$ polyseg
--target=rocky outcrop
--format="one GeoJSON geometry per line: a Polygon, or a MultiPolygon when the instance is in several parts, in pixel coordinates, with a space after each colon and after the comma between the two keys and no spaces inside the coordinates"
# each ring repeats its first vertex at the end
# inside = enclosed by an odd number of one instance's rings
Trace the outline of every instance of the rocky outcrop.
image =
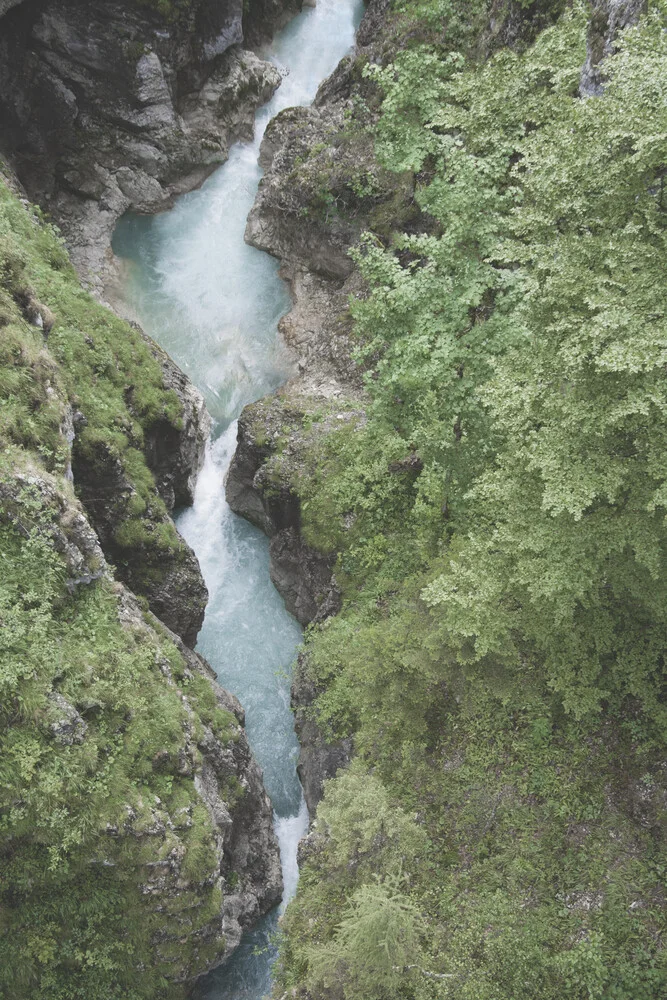
{"type": "MultiPolygon", "coordinates": [[[[171,982],[189,981],[227,958],[240,942],[242,933],[281,899],[282,886],[279,850],[272,823],[272,808],[243,728],[244,714],[238,700],[219,686],[209,665],[152,616],[145,613],[132,593],[114,580],[96,536],[68,484],[28,464],[0,477],[0,526],[31,542],[31,559],[52,551],[63,563],[66,588],[60,601],[74,621],[81,591],[96,587],[102,601],[115,602],[117,622],[113,639],[115,655],[125,647],[136,651],[132,691],[124,674],[121,698],[142,712],[149,684],[179,720],[180,737],[165,733],[165,743],[150,761],[134,761],[123,752],[103,763],[114,795],[122,796],[113,818],[88,821],[84,855],[88,867],[118,868],[122,886],[129,886],[145,912],[144,919],[151,928],[152,968],[171,982]],[[140,767],[141,781],[135,779],[133,767],[140,767]]],[[[119,718],[105,685],[112,682],[114,665],[100,660],[92,643],[83,666],[67,662],[64,672],[50,647],[49,633],[44,627],[35,638],[41,645],[39,687],[44,702],[34,701],[33,740],[42,731],[48,736],[40,757],[46,767],[51,756],[63,756],[63,772],[69,774],[79,754],[106,759],[107,741],[136,746],[134,710],[119,718]]],[[[70,810],[76,822],[77,795],[66,783],[52,788],[52,808],[70,810]]],[[[26,834],[14,839],[13,870],[20,873],[26,834]]],[[[18,727],[21,713],[13,712],[8,725],[18,727]]],[[[9,913],[6,932],[16,933],[9,913]]],[[[97,893],[108,891],[102,881],[97,893]]]]}
{"type": "Polygon", "coordinates": [[[361,216],[339,212],[347,179],[360,169],[364,154],[358,148],[334,151],[331,143],[338,127],[342,129],[346,100],[325,107],[287,109],[270,122],[261,146],[261,162],[265,171],[246,229],[246,241],[281,260],[281,276],[289,282],[294,306],[280,322],[280,333],[299,361],[298,392],[335,396],[356,380],[356,369],[350,358],[348,298],[360,292],[363,286],[348,254],[361,232],[361,216]]]}
{"type": "MultiPolygon", "coordinates": [[[[0,121],[1,151],[10,158],[31,199],[48,209],[64,231],[75,266],[86,282],[100,293],[112,262],[109,246],[116,221],[125,211],[155,212],[168,206],[175,196],[198,185],[226,157],[232,140],[251,136],[256,107],[267,100],[280,81],[278,69],[243,48],[243,5],[240,0],[190,0],[186,3],[155,3],[150,0],[52,0],[22,3],[4,11],[0,33],[0,121]]],[[[279,13],[294,11],[299,1],[268,3],[275,24],[279,13]]],[[[263,10],[252,4],[245,16],[258,34],[263,10]]]]}
{"type": "Polygon", "coordinates": [[[155,477],[158,491],[169,511],[192,504],[197,476],[204,463],[206,445],[211,431],[211,419],[206,408],[203,396],[165,351],[154,341],[144,334],[152,353],[162,368],[164,390],[174,392],[178,398],[182,409],[181,427],[177,427],[165,420],[158,421],[149,430],[145,437],[143,450],[148,465],[155,477]]]}
{"type": "Polygon", "coordinates": [[[615,41],[621,30],[635,23],[646,8],[646,0],[592,0],[592,10],[587,32],[587,57],[582,71],[579,90],[580,96],[585,98],[599,95],[604,91],[605,76],[603,64],[604,59],[614,51],[615,41]]]}
{"type": "Polygon", "coordinates": [[[303,626],[321,620],[337,612],[340,607],[340,596],[332,572],[334,560],[322,555],[304,542],[296,525],[279,530],[270,540],[270,574],[272,582],[283,598],[287,609],[303,626]]]}
{"type": "Polygon", "coordinates": [[[350,737],[330,742],[325,737],[312,713],[311,709],[317,697],[321,693],[309,677],[307,657],[301,654],[297,661],[292,681],[291,704],[295,720],[295,728],[300,746],[299,761],[297,767],[310,817],[314,817],[319,803],[323,796],[324,782],[336,776],[339,770],[348,766],[352,758],[353,750],[353,743],[350,737]]]}
{"type": "MultiPolygon", "coordinates": [[[[42,272],[34,271],[19,237],[4,240],[0,249],[0,297],[4,296],[0,324],[4,326],[3,343],[17,343],[16,356],[21,359],[30,412],[42,418],[43,448],[50,469],[62,467],[84,504],[107,558],[116,565],[119,577],[148,601],[150,607],[172,629],[193,646],[204,616],[207,594],[196,556],[177,533],[169,515],[175,506],[191,502],[196,476],[202,465],[210,422],[202,397],[172,361],[152,341],[113,318],[108,311],[83,294],[57,238],[33,214],[27,225],[41,231],[42,272]],[[53,327],[58,347],[54,356],[49,350],[53,327]]],[[[25,420],[19,420],[13,437],[21,443],[31,440],[25,420]]]]}
{"type": "MultiPolygon", "coordinates": [[[[291,487],[284,448],[280,456],[280,470],[274,461],[280,441],[280,422],[290,418],[293,427],[304,412],[286,408],[284,396],[279,393],[244,408],[238,424],[237,448],[226,477],[226,497],[231,509],[260,528],[270,537],[270,572],[272,581],[283,598],[287,609],[303,625],[322,620],[339,609],[340,597],[333,573],[333,560],[305,543],[300,533],[300,501],[291,487]]],[[[297,457],[302,447],[295,431],[289,449],[297,457]]]]}
{"type": "Polygon", "coordinates": [[[119,533],[135,493],[134,483],[112,446],[103,441],[97,442],[94,448],[81,448],[75,436],[73,447],[72,473],[78,495],[84,505],[106,555],[115,567],[118,577],[136,593],[146,598],[150,608],[171,631],[182,637],[188,645],[194,646],[203,621],[208,594],[195,553],[180,536],[160,545],[161,527],[170,527],[169,517],[157,506],[148,508],[143,515],[145,530],[136,541],[132,537],[126,540],[119,533]]]}
{"type": "MultiPolygon", "coordinates": [[[[262,773],[251,752],[244,729],[245,714],[239,701],[217,683],[214,672],[204,659],[171,634],[169,638],[179,650],[185,664],[183,680],[202,675],[213,690],[217,707],[227,719],[223,737],[214,723],[202,726],[195,717],[187,733],[185,746],[179,757],[177,770],[191,777],[198,797],[206,807],[214,837],[216,863],[208,879],[215,877],[222,890],[221,912],[214,914],[208,926],[198,928],[198,937],[218,949],[206,968],[212,968],[230,955],[240,943],[243,932],[281,900],[283,887],[279,848],[273,825],[272,805],[263,785],[262,773]]],[[[193,888],[177,862],[151,872],[143,890],[154,898],[156,904],[184,894],[193,888]]],[[[132,594],[125,590],[121,595],[120,616],[125,628],[149,629],[132,594]]],[[[174,977],[180,980],[189,979],[207,970],[190,965],[179,970],[174,977]]],[[[167,941],[179,939],[179,929],[176,925],[173,930],[164,929],[157,944],[158,953],[167,941]]],[[[163,663],[163,669],[168,680],[173,680],[173,671],[163,663]]],[[[168,771],[170,762],[158,761],[158,768],[168,771]]]]}
{"type": "MultiPolygon", "coordinates": [[[[226,497],[232,509],[264,531],[270,538],[270,575],[288,610],[303,625],[321,621],[340,610],[341,596],[335,581],[332,558],[308,546],[301,536],[299,498],[290,486],[289,459],[275,453],[282,443],[279,429],[287,414],[291,422],[293,450],[296,456],[303,446],[295,432],[298,418],[292,404],[288,410],[284,398],[277,394],[245,408],[239,420],[237,446],[226,480],[226,497]]],[[[300,656],[292,680],[291,701],[300,748],[297,769],[310,815],[314,817],[317,805],[323,795],[323,783],[351,761],[352,746],[350,740],[328,742],[310,710],[319,692],[309,677],[306,657],[300,656]]]]}

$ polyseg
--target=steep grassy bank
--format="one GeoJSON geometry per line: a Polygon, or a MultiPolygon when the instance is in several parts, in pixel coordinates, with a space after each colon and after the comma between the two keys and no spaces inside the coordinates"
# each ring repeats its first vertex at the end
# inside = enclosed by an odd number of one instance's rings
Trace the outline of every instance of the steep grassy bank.
{"type": "Polygon", "coordinates": [[[665,554],[665,164],[667,160],[665,8],[657,2],[615,39],[610,8],[568,7],[535,24],[533,6],[509,11],[525,28],[500,38],[488,29],[488,11],[444,3],[397,4],[389,22],[404,40],[376,65],[358,66],[370,87],[347,112],[347,127],[293,166],[292,191],[304,191],[317,171],[335,197],[300,208],[341,230],[383,207],[372,180],[392,171],[413,194],[409,227],[392,233],[379,226],[360,242],[355,261],[369,291],[351,304],[366,416],[354,417],[351,404],[285,399],[285,424],[272,434],[261,489],[299,495],[302,537],[318,550],[335,554],[343,611],[310,631],[304,669],[319,696],[312,711],[329,739],[353,736],[357,760],[329,786],[307,845],[298,897],[288,910],[277,997],[287,990],[307,997],[651,1000],[666,992],[665,931],[665,554]],[[352,135],[372,142],[376,158],[342,198],[335,164],[352,135]],[[589,96],[591,59],[603,86],[589,96]]]}
{"type": "Polygon", "coordinates": [[[4,443],[37,452],[49,472],[63,473],[74,468],[77,488],[109,559],[115,563],[121,578],[147,599],[172,627],[192,643],[202,620],[206,593],[194,555],[173,527],[149,466],[158,438],[171,439],[173,453],[178,452],[179,436],[186,430],[183,406],[175,392],[165,389],[163,373],[143,336],[96,303],[80,286],[61,241],[51,226],[30,215],[4,184],[0,189],[0,251],[2,255],[0,318],[2,329],[0,356],[2,387],[5,394],[0,430],[4,443]],[[162,601],[165,590],[171,591],[171,609],[162,601]]]}
{"type": "Polygon", "coordinates": [[[241,706],[212,682],[210,670],[115,580],[92,526],[96,500],[114,512],[113,555],[129,552],[144,571],[166,574],[187,550],[168,517],[143,451],[155,425],[179,428],[184,417],[178,396],[164,389],[162,371],[141,335],[91,299],[81,288],[57,233],[0,181],[0,917],[0,992],[6,997],[52,1000],[183,997],[186,981],[215,964],[239,942],[241,927],[265,912],[279,898],[281,878],[270,807],[241,725],[241,706]],[[85,510],[76,498],[77,470],[85,465],[90,487],[99,454],[112,463],[124,488],[106,493],[103,475],[85,510]]]}

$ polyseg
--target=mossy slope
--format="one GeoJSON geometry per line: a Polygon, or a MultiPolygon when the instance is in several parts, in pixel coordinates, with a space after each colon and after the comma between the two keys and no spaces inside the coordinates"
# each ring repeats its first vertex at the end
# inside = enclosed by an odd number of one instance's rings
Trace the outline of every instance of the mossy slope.
{"type": "Polygon", "coordinates": [[[175,530],[145,458],[151,435],[182,429],[183,410],[177,394],[164,388],[162,371],[143,336],[98,303],[81,288],[60,238],[50,224],[40,220],[38,210],[28,212],[6,185],[0,182],[0,377],[5,398],[0,416],[0,436],[6,443],[38,452],[47,471],[63,473],[74,467],[76,487],[108,557],[137,594],[146,594],[160,614],[160,591],[173,576],[177,577],[175,604],[180,599],[194,602],[189,622],[185,613],[172,625],[193,641],[202,618],[205,591],[193,553],[175,530]]]}
{"type": "Polygon", "coordinates": [[[84,461],[92,469],[101,450],[112,457],[126,484],[125,494],[112,498],[118,518],[114,552],[134,547],[150,567],[178,560],[184,546],[166,514],[141,448],[155,421],[181,421],[179,398],[163,389],[161,370],[140,335],[82,291],[56,232],[0,182],[0,698],[0,991],[5,996],[62,1000],[184,996],[185,982],[219,961],[241,932],[234,919],[223,929],[226,899],[245,894],[245,913],[255,917],[273,903],[281,890],[277,849],[271,829],[271,809],[239,722],[241,707],[212,682],[209,669],[116,581],[76,494],[76,471],[84,461]]]}
{"type": "Polygon", "coordinates": [[[665,779],[665,479],[664,301],[665,9],[659,2],[608,48],[602,94],[585,101],[578,94],[587,50],[588,8],[507,7],[515,31],[486,32],[487,6],[429,2],[394,4],[403,43],[367,69],[366,105],[349,103],[347,129],[293,167],[292,190],[305,193],[320,227],[338,213],[337,234],[365,199],[370,232],[354,257],[369,290],[352,303],[360,369],[365,374],[364,418],[340,401],[341,419],[322,436],[328,405],[302,401],[289,386],[272,408],[275,443],[257,482],[299,499],[304,541],[337,557],[335,575],[344,597],[342,613],[312,629],[306,645],[305,683],[320,694],[311,713],[325,740],[353,739],[357,758],[350,771],[329,783],[307,845],[297,899],[288,909],[276,997],[287,990],[308,998],[507,1000],[650,1000],[667,992],[664,885],[667,790],[665,779]],[[404,230],[389,231],[380,193],[359,187],[324,207],[312,192],[327,189],[327,164],[348,135],[364,131],[372,138],[379,169],[397,174],[397,188],[413,190],[415,207],[404,230]]]}

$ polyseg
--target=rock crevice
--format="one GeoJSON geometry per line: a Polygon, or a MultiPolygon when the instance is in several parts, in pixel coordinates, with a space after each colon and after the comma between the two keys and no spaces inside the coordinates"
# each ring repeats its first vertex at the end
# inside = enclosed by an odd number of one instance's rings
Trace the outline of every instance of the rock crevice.
{"type": "Polygon", "coordinates": [[[255,109],[269,98],[282,79],[277,68],[243,47],[244,25],[257,38],[299,7],[298,1],[251,4],[245,15],[241,0],[194,0],[181,4],[161,4],[137,0],[53,0],[9,5],[4,1],[0,41],[0,151],[10,159],[30,198],[49,211],[65,233],[73,262],[84,281],[100,295],[114,273],[110,242],[117,219],[128,210],[151,213],[167,208],[176,196],[199,185],[227,157],[231,141],[252,135],[255,109]]]}

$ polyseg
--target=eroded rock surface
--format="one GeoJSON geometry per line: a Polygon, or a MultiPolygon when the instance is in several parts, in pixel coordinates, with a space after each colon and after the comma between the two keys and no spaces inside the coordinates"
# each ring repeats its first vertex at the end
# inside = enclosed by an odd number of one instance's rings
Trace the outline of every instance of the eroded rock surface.
{"type": "MultiPolygon", "coordinates": [[[[0,150],[10,158],[31,199],[48,209],[64,231],[75,266],[88,285],[100,293],[113,268],[109,247],[115,223],[125,211],[154,212],[167,207],[176,195],[199,185],[215,167],[226,159],[231,141],[251,136],[256,107],[267,100],[282,79],[276,67],[242,48],[244,15],[242,0],[193,0],[188,4],[161,5],[137,0],[54,0],[16,4],[10,9],[5,0],[0,33],[0,150]]],[[[265,2],[267,31],[300,5],[299,0],[265,2]]],[[[251,3],[244,17],[251,33],[259,36],[263,13],[251,3]]]]}
{"type": "MultiPolygon", "coordinates": [[[[130,590],[115,582],[95,534],[69,484],[29,465],[0,475],[0,520],[24,537],[36,536],[63,561],[74,616],[80,588],[99,588],[115,603],[120,634],[126,634],[130,648],[152,651],[151,682],[169,692],[172,706],[183,706],[180,745],[158,750],[140,784],[127,779],[124,754],[106,764],[115,793],[125,786],[127,797],[101,830],[88,829],[88,864],[119,868],[124,880],[132,880],[150,923],[156,973],[178,982],[190,980],[226,959],[239,944],[242,933],[279,901],[283,890],[278,843],[273,828],[272,807],[244,731],[244,713],[237,699],[219,686],[209,665],[141,607],[130,590]],[[167,789],[179,787],[179,796],[155,794],[155,784],[167,789]]],[[[34,725],[45,731],[52,754],[99,754],[99,732],[111,735],[116,708],[104,685],[109,665],[96,661],[91,650],[89,666],[78,676],[75,669],[51,671],[53,661],[43,661],[44,704],[34,725]],[[105,693],[91,699],[90,690],[105,693]],[[103,686],[95,688],[100,673],[103,686]],[[59,688],[65,682],[67,697],[59,688]]],[[[14,864],[20,867],[23,842],[16,839],[14,864]]],[[[133,724],[130,712],[115,739],[133,724]]],[[[138,658],[136,668],[138,679],[146,661],[138,658]]],[[[138,708],[143,691],[135,691],[138,708]]]]}
{"type": "Polygon", "coordinates": [[[640,15],[646,8],[646,0],[593,0],[591,17],[588,25],[587,42],[587,57],[582,72],[579,91],[582,97],[598,96],[603,92],[605,82],[604,59],[614,51],[616,37],[621,30],[636,23],[640,15]]]}

